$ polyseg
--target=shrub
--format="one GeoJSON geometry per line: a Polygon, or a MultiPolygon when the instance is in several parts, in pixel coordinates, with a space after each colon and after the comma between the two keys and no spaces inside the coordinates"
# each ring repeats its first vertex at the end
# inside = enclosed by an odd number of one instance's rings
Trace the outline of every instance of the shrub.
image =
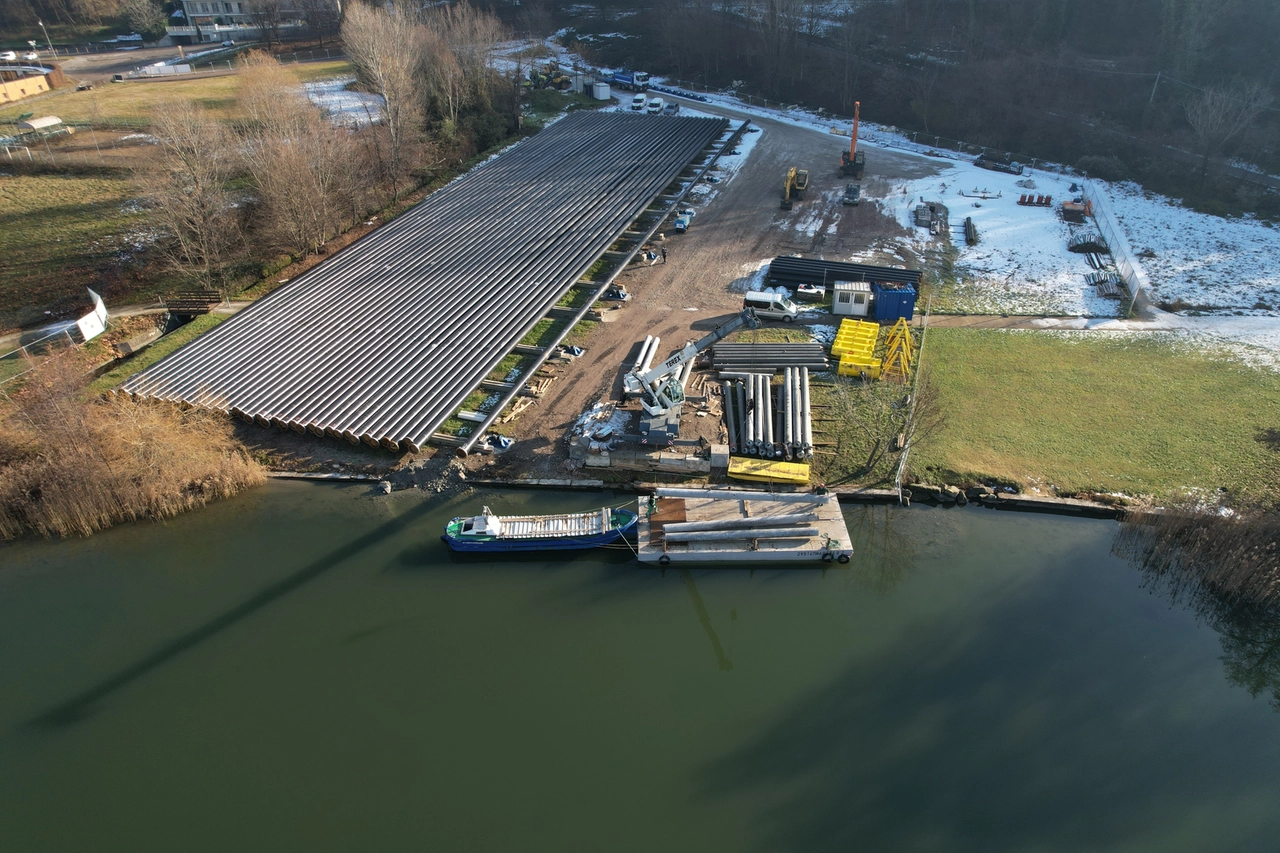
{"type": "Polygon", "coordinates": [[[1132,173],[1128,166],[1118,158],[1113,156],[1086,155],[1077,161],[1076,168],[1091,176],[1110,181],[1121,181],[1131,179],[1132,173]]]}

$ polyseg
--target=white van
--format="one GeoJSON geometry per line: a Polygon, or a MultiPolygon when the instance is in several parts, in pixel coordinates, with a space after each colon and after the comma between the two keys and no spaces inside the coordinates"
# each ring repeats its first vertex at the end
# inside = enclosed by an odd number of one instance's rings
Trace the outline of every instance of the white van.
{"type": "Polygon", "coordinates": [[[647,102],[646,96],[643,94],[636,94],[633,99],[630,106],[630,111],[640,112],[644,112],[647,102]]]}
{"type": "Polygon", "coordinates": [[[744,295],[743,307],[754,309],[756,316],[762,319],[776,319],[786,323],[793,322],[798,315],[799,309],[790,299],[783,295],[775,293],[750,291],[744,295]]]}
{"type": "Polygon", "coordinates": [[[663,113],[664,104],[664,100],[659,97],[654,97],[648,101],[647,112],[655,115],[663,113]]]}

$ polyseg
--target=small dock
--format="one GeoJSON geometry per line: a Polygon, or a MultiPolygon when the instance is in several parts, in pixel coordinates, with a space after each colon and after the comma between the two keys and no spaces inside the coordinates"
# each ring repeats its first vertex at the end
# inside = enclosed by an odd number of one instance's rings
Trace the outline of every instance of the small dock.
{"type": "Polygon", "coordinates": [[[676,563],[834,562],[847,563],[853,554],[850,537],[836,496],[795,493],[772,494],[764,491],[678,488],[659,488],[653,497],[641,499],[638,529],[638,557],[641,562],[665,565],[676,563]]]}

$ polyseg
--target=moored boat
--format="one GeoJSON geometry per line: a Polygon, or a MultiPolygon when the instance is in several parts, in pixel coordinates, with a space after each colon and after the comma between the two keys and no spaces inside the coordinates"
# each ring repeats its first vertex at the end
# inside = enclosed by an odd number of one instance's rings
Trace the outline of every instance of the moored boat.
{"type": "Polygon", "coordinates": [[[546,515],[497,516],[486,505],[480,515],[455,518],[448,523],[442,538],[452,550],[471,552],[495,552],[584,549],[613,543],[635,529],[638,514],[631,510],[607,507],[587,512],[546,515]]]}

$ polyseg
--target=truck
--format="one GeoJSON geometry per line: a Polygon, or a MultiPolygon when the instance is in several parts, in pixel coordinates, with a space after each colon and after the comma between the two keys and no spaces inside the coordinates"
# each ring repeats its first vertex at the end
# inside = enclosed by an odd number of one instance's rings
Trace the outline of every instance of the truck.
{"type": "Polygon", "coordinates": [[[649,76],[647,72],[637,72],[622,70],[603,75],[604,81],[610,83],[613,87],[629,91],[643,92],[648,90],[649,76]]]}

